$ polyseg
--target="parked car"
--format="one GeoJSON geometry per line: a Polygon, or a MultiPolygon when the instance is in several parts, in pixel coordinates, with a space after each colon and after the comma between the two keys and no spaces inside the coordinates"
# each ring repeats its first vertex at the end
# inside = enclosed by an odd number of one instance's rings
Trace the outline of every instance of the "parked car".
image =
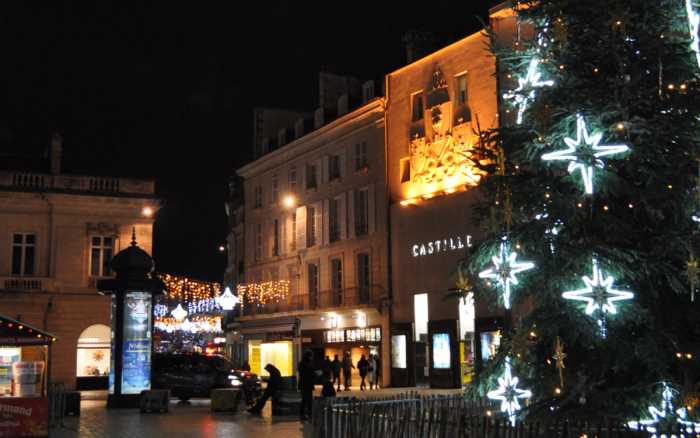
{"type": "Polygon", "coordinates": [[[246,402],[252,403],[260,393],[260,380],[257,375],[243,370],[236,370],[232,363],[222,356],[214,355],[188,354],[155,353],[153,360],[152,380],[154,389],[169,389],[172,395],[184,401],[194,397],[201,397],[208,398],[212,389],[239,387],[243,390],[246,402]]]}

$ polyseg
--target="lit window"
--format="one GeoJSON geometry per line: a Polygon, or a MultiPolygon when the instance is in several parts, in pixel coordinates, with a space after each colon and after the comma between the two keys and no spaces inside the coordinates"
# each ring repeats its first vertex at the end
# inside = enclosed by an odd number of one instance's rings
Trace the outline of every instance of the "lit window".
{"type": "Polygon", "coordinates": [[[468,100],[467,81],[467,77],[466,73],[461,75],[457,76],[456,80],[457,86],[457,105],[466,105],[468,100]]]}

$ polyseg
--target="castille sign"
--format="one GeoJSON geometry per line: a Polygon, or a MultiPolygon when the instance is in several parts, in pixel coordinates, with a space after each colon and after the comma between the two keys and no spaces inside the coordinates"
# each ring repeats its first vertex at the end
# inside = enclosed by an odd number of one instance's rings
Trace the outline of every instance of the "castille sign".
{"type": "Polygon", "coordinates": [[[444,252],[460,250],[472,246],[472,236],[470,235],[458,236],[435,240],[423,243],[418,243],[411,246],[411,253],[413,257],[416,257],[432,255],[444,252]]]}

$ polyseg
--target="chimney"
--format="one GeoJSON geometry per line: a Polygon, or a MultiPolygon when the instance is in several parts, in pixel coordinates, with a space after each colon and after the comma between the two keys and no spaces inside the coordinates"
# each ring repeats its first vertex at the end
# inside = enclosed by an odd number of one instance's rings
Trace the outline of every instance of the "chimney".
{"type": "Polygon", "coordinates": [[[61,167],[62,149],[63,139],[62,135],[58,132],[54,132],[51,137],[50,146],[50,166],[52,175],[59,175],[61,172],[61,167]]]}

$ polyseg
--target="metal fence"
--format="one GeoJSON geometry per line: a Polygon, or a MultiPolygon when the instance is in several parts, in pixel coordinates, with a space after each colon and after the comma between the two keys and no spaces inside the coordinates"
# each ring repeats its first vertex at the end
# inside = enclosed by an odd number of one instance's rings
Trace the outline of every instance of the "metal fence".
{"type": "Polygon", "coordinates": [[[644,430],[631,430],[627,423],[605,418],[593,423],[573,420],[526,422],[519,422],[513,427],[506,418],[491,413],[498,413],[499,407],[486,400],[477,402],[467,400],[460,395],[444,395],[422,396],[414,391],[392,397],[373,399],[341,398],[317,398],[314,403],[312,427],[314,438],[548,438],[687,438],[700,436],[700,427],[696,428],[690,423],[683,424],[668,422],[662,426],[639,426],[644,430]]]}

